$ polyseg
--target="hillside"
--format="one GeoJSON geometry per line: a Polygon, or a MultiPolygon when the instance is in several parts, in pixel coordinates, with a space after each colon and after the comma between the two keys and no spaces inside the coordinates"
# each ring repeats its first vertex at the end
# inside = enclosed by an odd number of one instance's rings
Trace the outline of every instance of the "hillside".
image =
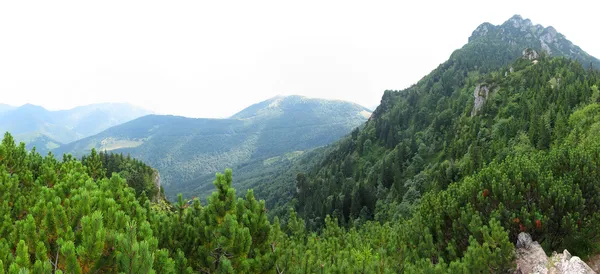
{"type": "Polygon", "coordinates": [[[502,25],[496,26],[484,23],[474,31],[467,44],[452,54],[449,59],[413,86],[401,91],[386,91],[379,106],[364,127],[334,144],[336,148],[325,156],[325,160],[311,169],[306,183],[310,189],[298,196],[297,210],[319,227],[328,213],[347,222],[364,215],[367,219],[380,218],[398,218],[409,213],[415,199],[430,191],[444,190],[451,182],[459,181],[494,160],[500,160],[507,156],[506,148],[522,133],[526,134],[533,145],[540,149],[548,148],[559,133],[553,129],[556,118],[563,123],[579,104],[589,99],[592,84],[572,75],[584,72],[584,68],[562,59],[552,60],[548,56],[560,56],[578,59],[586,64],[599,62],[556,32],[553,42],[542,47],[544,33],[555,33],[552,27],[544,28],[518,16],[514,16],[502,25]],[[540,92],[553,90],[553,94],[542,97],[540,92]],[[544,65],[529,67],[532,62],[544,62],[544,65]],[[524,46],[533,46],[534,51],[524,51],[524,46]],[[569,48],[568,54],[563,55],[562,48],[569,48]],[[485,112],[490,107],[493,113],[485,112]],[[548,46],[552,51],[546,52],[548,46]]]}
{"type": "Polygon", "coordinates": [[[109,129],[101,133],[61,147],[55,150],[56,154],[69,153],[78,156],[85,154],[92,148],[128,154],[149,164],[159,170],[165,191],[170,198],[181,192],[191,195],[198,195],[190,191],[208,184],[212,181],[197,179],[206,176],[213,177],[215,172],[250,161],[267,159],[295,151],[302,151],[328,144],[340,138],[365,121],[370,113],[363,107],[347,102],[307,98],[298,96],[279,96],[251,106],[227,119],[196,119],[172,116],[149,115],[109,129]]]}
{"type": "MultiPolygon", "coordinates": [[[[453,53],[449,59],[413,86],[401,91],[386,91],[379,106],[365,126],[339,141],[303,174],[290,174],[286,180],[274,181],[266,180],[254,190],[259,193],[265,185],[274,190],[296,188],[293,201],[282,207],[289,198],[269,200],[269,205],[276,214],[281,214],[286,206],[293,205],[312,230],[322,230],[329,215],[347,226],[359,226],[370,220],[405,223],[407,227],[420,225],[419,233],[428,232],[423,238],[413,235],[406,240],[417,245],[433,245],[432,251],[420,250],[413,254],[417,258],[435,258],[447,262],[463,257],[473,235],[481,245],[481,227],[496,221],[512,243],[520,230],[531,232],[535,238],[549,239],[542,244],[546,250],[561,250],[567,248],[580,254],[590,254],[600,241],[581,242],[585,237],[563,226],[560,222],[576,222],[581,227],[588,222],[584,233],[594,239],[598,239],[597,231],[592,228],[597,200],[592,193],[599,193],[595,168],[582,174],[576,170],[599,160],[594,145],[577,144],[579,139],[593,138],[589,126],[595,122],[595,110],[600,97],[598,72],[589,68],[599,60],[587,55],[558,33],[549,53],[541,43],[531,43],[530,21],[516,16],[491,31],[489,23],[478,27],[466,45],[453,53]],[[561,204],[561,213],[555,213],[557,201],[567,193],[556,188],[569,188],[576,192],[574,199],[561,204]],[[569,54],[554,49],[569,46],[569,54]],[[580,214],[580,219],[568,219],[569,214],[580,214]],[[477,216],[477,230],[470,223],[477,216]],[[481,33],[486,25],[489,30],[486,35],[481,33]],[[534,46],[525,51],[522,45],[534,46]],[[530,197],[528,202],[521,200],[523,196],[530,197]],[[544,173],[552,174],[542,180],[544,173]],[[565,182],[565,185],[550,182],[565,182]]],[[[428,268],[431,263],[424,260],[416,269],[428,268]]],[[[535,27],[541,34],[553,29],[535,27]]]]}
{"type": "Polygon", "coordinates": [[[150,113],[148,111],[126,104],[107,103],[105,104],[96,104],[78,107],[68,110],[51,111],[47,110],[42,107],[28,104],[18,107],[14,107],[6,105],[0,106],[0,132],[11,132],[17,141],[22,141],[28,143],[28,150],[35,146],[42,155],[62,144],[68,143],[100,132],[112,126],[140,117],[150,113]]]}

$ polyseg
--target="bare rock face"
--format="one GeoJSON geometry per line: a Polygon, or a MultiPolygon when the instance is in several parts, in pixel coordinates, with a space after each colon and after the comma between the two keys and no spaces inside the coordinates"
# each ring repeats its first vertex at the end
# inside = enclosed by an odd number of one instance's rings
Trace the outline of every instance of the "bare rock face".
{"type": "Polygon", "coordinates": [[[490,91],[487,85],[485,84],[481,84],[477,85],[474,91],[474,106],[471,113],[471,117],[475,116],[477,113],[483,106],[488,97],[489,97],[490,91]]]}
{"type": "Polygon", "coordinates": [[[535,60],[539,58],[539,56],[538,52],[532,49],[528,48],[527,48],[523,50],[522,55],[524,59],[531,60],[531,61],[535,60]]]}
{"type": "Polygon", "coordinates": [[[157,198],[160,197],[160,193],[161,186],[160,175],[158,171],[159,170],[154,169],[154,176],[153,181],[154,185],[159,192],[159,193],[157,193],[156,197],[153,197],[153,199],[155,202],[157,198]]]}
{"type": "Polygon", "coordinates": [[[596,273],[584,262],[579,257],[573,256],[565,249],[561,254],[554,253],[552,257],[548,258],[542,247],[540,246],[538,242],[532,240],[530,235],[522,232],[518,235],[516,254],[516,259],[517,269],[514,273],[523,273],[556,274],[571,273],[575,274],[579,273],[584,274],[589,274],[596,273]]]}

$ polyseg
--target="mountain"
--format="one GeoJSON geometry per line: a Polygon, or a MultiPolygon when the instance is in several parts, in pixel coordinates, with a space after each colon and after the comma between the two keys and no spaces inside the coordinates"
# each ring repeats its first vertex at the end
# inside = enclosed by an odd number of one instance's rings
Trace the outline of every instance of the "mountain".
{"type": "MultiPolygon", "coordinates": [[[[315,224],[323,221],[326,214],[337,214],[339,219],[350,220],[358,217],[364,207],[370,218],[383,213],[378,207],[386,197],[388,206],[394,200],[401,204],[404,195],[416,184],[419,195],[433,189],[444,189],[450,183],[470,174],[495,158],[488,153],[485,159],[473,158],[474,150],[481,151],[481,123],[487,128],[487,138],[496,138],[491,133],[497,133],[507,120],[532,119],[529,111],[513,112],[534,102],[526,101],[517,106],[511,105],[510,115],[480,118],[477,114],[491,95],[496,93],[505,76],[525,74],[517,71],[517,66],[523,67],[526,62],[545,60],[551,56],[563,57],[600,68],[600,61],[584,52],[551,27],[544,28],[516,15],[498,26],[485,23],[476,28],[466,45],[452,53],[449,59],[414,85],[402,91],[385,91],[380,104],[364,127],[334,144],[337,148],[327,154],[324,161],[307,170],[309,181],[314,192],[304,193],[299,201],[298,210],[306,216],[314,216],[315,224]],[[341,196],[349,200],[332,206],[323,202],[341,196]],[[353,205],[352,209],[347,208],[349,202],[353,205]]],[[[549,75],[554,88],[565,81],[565,75],[549,75]]],[[[512,83],[505,85],[519,91],[534,86],[520,86],[512,83]]],[[[574,109],[565,107],[563,117],[567,117],[574,109]]],[[[534,131],[527,125],[513,126],[527,131],[534,131]]],[[[539,136],[531,136],[532,141],[535,145],[539,136]]],[[[539,117],[529,123],[541,123],[539,117]]],[[[578,70],[572,63],[566,67],[578,70]]],[[[395,214],[407,210],[397,208],[395,214]]],[[[517,131],[511,131],[512,136],[506,140],[513,138],[517,131]]],[[[549,73],[559,73],[545,71],[544,78],[549,73]]],[[[542,76],[532,75],[532,80],[542,76]]],[[[542,113],[548,109],[539,107],[542,113]]],[[[384,214],[391,214],[394,208],[384,214]]],[[[283,204],[281,200],[274,204],[283,204]]]]}
{"type": "MultiPolygon", "coordinates": [[[[235,173],[228,169],[215,175],[215,190],[206,201],[179,198],[172,204],[159,198],[150,202],[147,190],[155,192],[160,188],[153,168],[121,154],[90,153],[79,161],[67,155],[60,161],[17,146],[8,133],[0,144],[0,235],[0,272],[69,273],[406,273],[594,273],[597,264],[600,241],[600,72],[569,57],[544,54],[542,48],[523,48],[513,59],[511,49],[471,41],[418,83],[402,91],[386,91],[376,112],[363,124],[337,142],[307,151],[270,151],[237,165],[235,173]],[[233,186],[235,180],[252,189],[238,195],[233,186]]],[[[133,149],[155,143],[153,148],[174,151],[173,145],[185,152],[195,147],[179,141],[219,139],[195,145],[207,150],[221,150],[222,161],[232,162],[223,145],[246,140],[242,135],[261,134],[272,122],[300,135],[308,129],[289,126],[302,114],[288,116],[288,123],[278,123],[291,109],[303,109],[281,97],[248,108],[231,119],[191,119],[169,116],[147,116],[105,131],[117,134],[102,144],[102,136],[80,146],[103,145],[133,149]]],[[[180,161],[184,153],[166,155],[159,151],[166,161],[180,161]]],[[[355,108],[347,113],[357,116],[365,109],[355,108]]]]}
{"type": "Polygon", "coordinates": [[[285,217],[286,208],[292,205],[305,220],[308,229],[318,231],[329,225],[327,219],[332,218],[347,226],[359,226],[370,220],[406,224],[398,228],[411,235],[406,241],[412,244],[410,261],[431,257],[411,270],[426,268],[442,260],[448,262],[466,255],[470,237],[475,237],[477,244],[484,244],[481,227],[499,226],[506,234],[506,240],[515,243],[518,232],[527,231],[542,239],[553,239],[542,244],[549,250],[561,250],[565,247],[585,255],[591,253],[588,244],[563,236],[578,234],[559,224],[578,211],[571,207],[583,200],[584,216],[578,222],[595,218],[594,208],[600,205],[592,193],[600,193],[600,189],[591,186],[599,182],[576,170],[597,162],[597,149],[577,144],[578,140],[593,137],[588,127],[593,123],[600,96],[599,88],[598,59],[588,55],[551,27],[545,28],[515,15],[499,27],[484,23],[474,31],[467,44],[453,53],[448,60],[412,86],[400,91],[385,91],[380,104],[366,124],[324,150],[317,161],[292,164],[277,173],[288,177],[271,180],[266,178],[254,188],[255,193],[269,193],[267,207],[280,217],[285,217]],[[557,215],[553,212],[557,199],[571,195],[554,188],[554,198],[544,196],[546,189],[555,187],[550,182],[571,182],[561,186],[581,194],[557,215]],[[301,171],[296,174],[288,174],[287,170],[301,171]]]}
{"type": "MultiPolygon", "coordinates": [[[[487,54],[492,52],[501,53],[501,55],[486,60],[486,64],[480,67],[493,67],[499,65],[504,65],[520,55],[523,49],[528,48],[536,49],[539,52],[544,52],[552,56],[561,56],[578,61],[586,67],[591,65],[596,68],[600,68],[600,60],[588,54],[579,47],[575,45],[564,36],[551,26],[545,28],[539,24],[535,25],[528,19],[524,19],[519,15],[515,15],[501,25],[495,25],[488,23],[484,23],[475,29],[472,34],[467,45],[468,49],[455,53],[460,55],[465,53],[476,52],[480,55],[487,54]]],[[[457,59],[464,59],[469,60],[464,56],[456,56],[457,59]]]]}
{"type": "Polygon", "coordinates": [[[77,134],[76,138],[79,139],[99,133],[108,128],[152,113],[150,111],[125,103],[103,103],[76,107],[69,110],[63,110],[55,112],[56,119],[64,123],[77,134]]]}
{"type": "Polygon", "coordinates": [[[14,107],[6,104],[0,104],[0,113],[1,113],[14,109],[14,107]]]}
{"type": "Polygon", "coordinates": [[[167,195],[172,198],[174,194],[181,192],[196,194],[189,191],[213,182],[198,179],[205,175],[214,176],[215,172],[250,161],[266,159],[279,156],[292,152],[300,152],[313,148],[329,144],[348,133],[351,129],[366,121],[370,114],[369,110],[356,104],[341,101],[316,99],[297,96],[278,96],[248,107],[228,119],[197,119],[174,116],[150,115],[110,128],[98,134],[60,147],[55,152],[59,154],[68,153],[80,156],[92,149],[112,151],[118,153],[122,152],[145,162],[159,170],[167,195]]]}
{"type": "Polygon", "coordinates": [[[54,148],[58,145],[70,142],[98,133],[107,128],[139,117],[151,113],[148,111],[128,104],[114,103],[105,103],[77,107],[69,110],[49,111],[40,106],[28,104],[18,107],[13,107],[6,105],[0,106],[0,130],[3,132],[10,131],[18,141],[23,141],[27,143],[29,149],[35,145],[39,152],[46,153],[50,148],[54,148]]]}

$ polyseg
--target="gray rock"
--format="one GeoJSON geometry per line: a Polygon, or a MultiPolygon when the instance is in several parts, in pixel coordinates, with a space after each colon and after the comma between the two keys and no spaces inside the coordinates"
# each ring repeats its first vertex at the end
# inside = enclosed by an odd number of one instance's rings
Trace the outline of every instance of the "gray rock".
{"type": "Polygon", "coordinates": [[[596,273],[584,262],[578,257],[572,255],[566,250],[559,254],[553,251],[552,257],[548,258],[542,247],[535,241],[533,241],[530,235],[526,233],[519,233],[516,246],[517,248],[515,251],[517,268],[514,273],[534,273],[545,274],[549,273],[553,274],[574,273],[589,274],[596,273]]]}
{"type": "Polygon", "coordinates": [[[531,60],[531,61],[539,58],[539,54],[533,49],[527,48],[523,50],[522,55],[524,59],[531,60]]]}
{"type": "Polygon", "coordinates": [[[485,84],[481,84],[477,85],[474,91],[474,106],[471,113],[471,117],[475,116],[477,113],[483,106],[488,97],[489,97],[490,91],[487,85],[485,84]]]}
{"type": "Polygon", "coordinates": [[[160,196],[161,182],[160,174],[159,174],[158,170],[154,169],[153,168],[154,174],[153,183],[154,185],[158,191],[158,192],[155,197],[152,197],[152,200],[156,202],[160,196]]]}
{"type": "Polygon", "coordinates": [[[567,250],[564,250],[562,254],[558,254],[552,257],[551,260],[555,264],[551,264],[550,269],[552,273],[574,273],[589,274],[596,273],[584,262],[580,258],[576,256],[572,256],[567,250]]]}
{"type": "Polygon", "coordinates": [[[532,242],[532,240],[531,236],[527,233],[521,232],[518,236],[518,238],[516,246],[518,248],[522,248],[529,249],[530,246],[532,242]]]}

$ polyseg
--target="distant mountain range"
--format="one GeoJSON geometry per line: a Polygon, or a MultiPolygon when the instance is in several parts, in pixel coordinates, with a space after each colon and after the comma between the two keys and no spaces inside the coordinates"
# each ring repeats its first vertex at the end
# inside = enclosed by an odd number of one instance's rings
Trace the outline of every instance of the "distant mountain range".
{"type": "Polygon", "coordinates": [[[367,120],[371,114],[370,110],[359,105],[343,101],[315,99],[298,96],[278,96],[268,100],[255,104],[226,119],[200,119],[166,115],[148,115],[108,129],[100,133],[60,147],[54,150],[56,154],[69,153],[78,156],[88,153],[92,148],[124,153],[141,160],[158,169],[166,192],[171,198],[178,192],[188,192],[211,182],[197,179],[209,173],[211,178],[215,172],[247,162],[272,158],[291,153],[300,154],[304,151],[334,142],[367,120]]]}
{"type": "Polygon", "coordinates": [[[150,111],[124,103],[102,103],[82,106],[67,110],[51,111],[39,106],[28,104],[19,107],[15,107],[4,104],[0,104],[0,131],[4,132],[9,131],[17,141],[22,141],[27,143],[28,148],[35,146],[39,152],[44,153],[65,143],[73,142],[82,138],[96,134],[108,128],[151,113],[150,111]]]}

